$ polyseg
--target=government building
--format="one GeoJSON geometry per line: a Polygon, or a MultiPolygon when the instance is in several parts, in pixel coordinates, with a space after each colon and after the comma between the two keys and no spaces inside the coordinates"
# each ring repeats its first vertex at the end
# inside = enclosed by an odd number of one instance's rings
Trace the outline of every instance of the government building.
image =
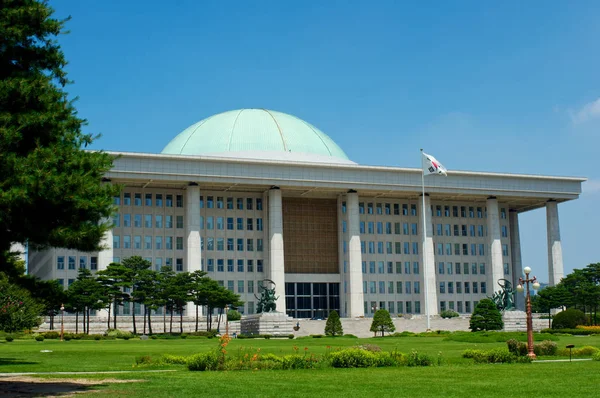
{"type": "MultiPolygon", "coordinates": [[[[435,314],[448,309],[470,315],[478,301],[495,293],[502,278],[515,284],[522,272],[518,214],[543,207],[547,213],[548,277],[551,286],[564,276],[558,209],[559,203],[578,198],[584,178],[576,178],[450,170],[447,177],[433,174],[424,178],[425,201],[422,196],[422,169],[360,165],[353,162],[331,138],[311,124],[292,115],[264,109],[240,109],[211,116],[187,128],[168,143],[160,154],[119,152],[106,181],[123,187],[121,194],[113,199],[119,211],[113,215],[114,228],[105,237],[103,252],[87,253],[58,249],[29,253],[29,273],[45,279],[57,279],[66,287],[76,279],[79,267],[97,271],[134,254],[150,260],[156,270],[166,265],[177,271],[203,270],[223,286],[240,295],[245,304],[238,310],[245,314],[255,313],[260,284],[269,279],[276,285],[277,309],[295,318],[324,318],[334,309],[343,317],[371,316],[381,307],[393,314],[435,314]]],[[[139,307],[121,307],[121,314],[141,313],[139,307]]]]}

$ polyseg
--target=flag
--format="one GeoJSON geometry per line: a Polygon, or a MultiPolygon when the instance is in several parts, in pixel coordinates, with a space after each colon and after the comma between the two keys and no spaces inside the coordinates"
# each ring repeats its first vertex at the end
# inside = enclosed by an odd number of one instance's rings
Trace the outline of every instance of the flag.
{"type": "Polygon", "coordinates": [[[423,152],[422,153],[423,158],[422,161],[423,171],[424,175],[437,174],[441,174],[447,177],[447,169],[434,157],[423,152]]]}

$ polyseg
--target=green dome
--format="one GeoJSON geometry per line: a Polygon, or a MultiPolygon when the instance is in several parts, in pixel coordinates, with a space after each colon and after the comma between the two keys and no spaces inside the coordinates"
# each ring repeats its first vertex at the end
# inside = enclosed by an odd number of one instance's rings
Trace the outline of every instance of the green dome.
{"type": "Polygon", "coordinates": [[[292,115],[264,109],[240,109],[217,114],[200,121],[186,129],[169,142],[162,152],[164,154],[189,155],[204,155],[277,160],[308,161],[339,163],[352,163],[341,148],[328,136],[312,125],[292,115]]]}

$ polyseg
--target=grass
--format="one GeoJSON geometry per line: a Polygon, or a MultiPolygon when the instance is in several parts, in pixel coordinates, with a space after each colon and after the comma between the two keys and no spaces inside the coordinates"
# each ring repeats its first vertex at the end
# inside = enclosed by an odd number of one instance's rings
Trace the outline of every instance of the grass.
{"type": "MultiPolygon", "coordinates": [[[[229,354],[234,356],[241,350],[261,348],[261,353],[289,354],[294,352],[295,345],[301,353],[307,347],[309,353],[322,354],[329,350],[360,344],[375,344],[387,351],[395,349],[407,353],[414,349],[436,357],[440,351],[446,362],[445,366],[424,368],[331,369],[286,371],[188,372],[182,365],[133,367],[136,357],[147,355],[157,359],[164,354],[185,355],[212,350],[219,344],[217,339],[75,341],[63,342],[48,340],[41,342],[29,340],[16,340],[11,343],[0,342],[0,372],[103,371],[112,370],[175,369],[175,372],[84,376],[93,379],[115,378],[128,379],[144,379],[144,383],[111,384],[98,387],[99,391],[95,396],[130,397],[180,397],[204,395],[214,397],[247,397],[264,396],[291,397],[317,395],[323,397],[393,396],[498,397],[523,396],[525,377],[533,381],[527,388],[544,397],[596,396],[597,386],[593,381],[600,370],[600,361],[527,364],[476,365],[460,356],[466,348],[488,349],[507,346],[502,342],[477,343],[460,341],[448,341],[445,336],[429,337],[372,338],[368,339],[336,338],[281,340],[232,340],[227,349],[229,354]],[[51,350],[50,354],[41,352],[41,350],[51,350]]],[[[600,346],[600,336],[581,337],[561,336],[558,342],[560,349],[568,344],[600,346]]]]}

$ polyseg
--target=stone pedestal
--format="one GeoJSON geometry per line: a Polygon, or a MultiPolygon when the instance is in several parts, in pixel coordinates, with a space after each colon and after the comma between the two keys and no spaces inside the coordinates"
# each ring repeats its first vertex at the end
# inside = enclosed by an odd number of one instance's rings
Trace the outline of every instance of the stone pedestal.
{"type": "Polygon", "coordinates": [[[526,312],[517,310],[513,311],[504,311],[502,316],[504,324],[504,331],[527,331],[527,317],[526,312]]]}
{"type": "Polygon", "coordinates": [[[246,316],[241,319],[241,333],[244,334],[281,336],[287,336],[293,333],[293,319],[289,316],[280,312],[269,312],[265,313],[255,314],[246,316]]]}

